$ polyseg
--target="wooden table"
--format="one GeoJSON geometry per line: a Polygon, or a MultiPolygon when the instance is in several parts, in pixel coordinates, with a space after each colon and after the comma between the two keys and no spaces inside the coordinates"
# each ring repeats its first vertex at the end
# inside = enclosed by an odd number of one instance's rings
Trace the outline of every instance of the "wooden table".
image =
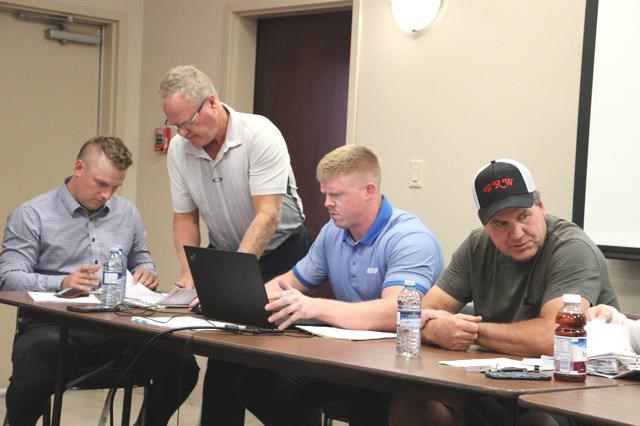
{"type": "Polygon", "coordinates": [[[640,385],[636,384],[603,388],[574,390],[547,393],[523,395],[519,397],[520,405],[526,408],[531,408],[562,415],[579,420],[584,420],[594,422],[598,424],[640,425],[640,410],[637,405],[640,401],[640,385]]]}
{"type": "MultiPolygon", "coordinates": [[[[314,337],[295,337],[279,335],[239,335],[216,331],[180,331],[173,334],[164,336],[156,342],[155,346],[170,347],[181,351],[185,349],[195,354],[236,363],[309,376],[349,385],[355,385],[388,392],[421,395],[444,402],[460,402],[479,395],[498,397],[503,401],[506,409],[505,424],[515,424],[519,395],[579,389],[616,386],[617,382],[605,378],[589,376],[585,384],[551,381],[521,381],[488,379],[482,373],[469,373],[465,369],[441,365],[437,361],[462,359],[503,357],[505,355],[473,349],[461,353],[423,345],[420,358],[409,360],[396,358],[394,339],[355,342],[314,337]]],[[[34,318],[59,324],[62,328],[61,337],[66,338],[66,328],[90,329],[139,344],[167,329],[159,327],[133,323],[130,318],[112,313],[87,314],[68,312],[64,304],[52,303],[36,303],[24,292],[0,292],[0,303],[17,306],[34,318]]],[[[62,391],[61,386],[54,396],[54,413],[61,403],[62,391]]],[[[60,351],[59,363],[63,365],[64,360],[60,351]]],[[[166,316],[169,312],[161,312],[160,316],[166,316]]],[[[61,348],[65,344],[61,338],[61,348]]]]}

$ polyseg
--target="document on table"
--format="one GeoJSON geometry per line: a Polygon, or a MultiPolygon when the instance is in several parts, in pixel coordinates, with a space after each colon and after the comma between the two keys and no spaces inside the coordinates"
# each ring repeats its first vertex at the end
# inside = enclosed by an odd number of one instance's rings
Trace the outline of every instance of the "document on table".
{"type": "Polygon", "coordinates": [[[320,326],[308,326],[298,325],[297,328],[318,336],[336,339],[351,340],[370,340],[392,338],[396,337],[395,333],[382,332],[362,330],[343,329],[334,327],[320,326]]]}
{"type": "Polygon", "coordinates": [[[587,332],[587,372],[594,375],[612,378],[620,378],[640,375],[640,359],[632,349],[629,341],[627,326],[623,324],[612,324],[597,320],[594,320],[589,322],[585,328],[587,332]]]}
{"type": "Polygon", "coordinates": [[[553,368],[546,359],[540,358],[524,358],[521,360],[517,360],[506,358],[486,358],[484,359],[467,359],[448,361],[439,361],[440,364],[465,368],[470,371],[479,372],[486,371],[490,369],[517,368],[527,369],[529,371],[534,371],[537,365],[539,370],[546,371],[552,370],[553,368]]]}
{"type": "Polygon", "coordinates": [[[74,298],[68,298],[58,297],[52,292],[28,292],[29,296],[31,297],[34,302],[47,302],[64,303],[68,304],[70,303],[93,304],[97,304],[101,303],[95,295],[91,294],[87,296],[80,297],[74,298]]]}
{"type": "Polygon", "coordinates": [[[130,272],[127,272],[126,293],[126,298],[139,300],[147,304],[174,307],[187,307],[189,304],[197,295],[194,289],[175,288],[169,293],[156,292],[139,283],[134,283],[133,278],[130,272]]]}

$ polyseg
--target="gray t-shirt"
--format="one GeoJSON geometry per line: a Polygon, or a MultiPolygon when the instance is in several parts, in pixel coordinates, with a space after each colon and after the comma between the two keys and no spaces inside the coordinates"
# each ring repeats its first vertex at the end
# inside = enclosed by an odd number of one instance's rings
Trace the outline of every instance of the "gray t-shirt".
{"type": "Polygon", "coordinates": [[[303,224],[304,218],[301,201],[297,193],[297,188],[284,138],[274,124],[266,118],[258,115],[239,113],[223,103],[230,116],[225,140],[215,159],[211,159],[204,149],[192,146],[188,140],[179,135],[175,136],[170,143],[167,161],[174,213],[189,213],[197,209],[209,232],[209,241],[215,248],[236,251],[245,233],[255,216],[255,212],[252,200],[252,196],[279,194],[283,195],[280,223],[266,249],[265,254],[275,249],[303,224]]]}
{"type": "Polygon", "coordinates": [[[541,307],[548,301],[567,293],[578,294],[587,299],[592,305],[607,304],[618,308],[619,304],[610,282],[605,258],[590,238],[575,224],[547,214],[547,235],[544,243],[534,258],[527,262],[517,262],[500,252],[482,228],[474,230],[456,251],[449,266],[436,285],[461,303],[473,302],[476,315],[482,315],[484,321],[502,323],[525,320],[539,317],[541,307]]]}

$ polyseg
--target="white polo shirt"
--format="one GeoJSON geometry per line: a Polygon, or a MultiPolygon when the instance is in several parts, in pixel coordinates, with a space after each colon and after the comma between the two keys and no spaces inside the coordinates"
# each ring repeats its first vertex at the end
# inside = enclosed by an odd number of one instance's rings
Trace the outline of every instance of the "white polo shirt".
{"type": "Polygon", "coordinates": [[[211,159],[204,149],[194,147],[187,139],[177,134],[171,141],[167,161],[174,213],[188,213],[198,209],[201,217],[208,227],[210,242],[215,248],[236,251],[255,214],[251,196],[277,194],[284,195],[281,211],[281,220],[265,252],[275,249],[296,229],[303,223],[304,216],[294,177],[286,144],[282,135],[275,125],[263,116],[239,113],[223,103],[230,115],[225,140],[215,159],[211,159]]]}

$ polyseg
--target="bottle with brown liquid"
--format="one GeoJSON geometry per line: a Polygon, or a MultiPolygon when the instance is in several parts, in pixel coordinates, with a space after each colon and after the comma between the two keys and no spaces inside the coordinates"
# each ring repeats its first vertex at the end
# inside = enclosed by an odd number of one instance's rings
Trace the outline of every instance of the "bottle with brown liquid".
{"type": "Polygon", "coordinates": [[[584,382],[586,378],[587,339],[584,327],[586,323],[586,317],[581,310],[581,299],[580,295],[566,294],[562,296],[564,305],[556,316],[556,326],[554,342],[554,379],[563,381],[578,382],[584,382]]]}

